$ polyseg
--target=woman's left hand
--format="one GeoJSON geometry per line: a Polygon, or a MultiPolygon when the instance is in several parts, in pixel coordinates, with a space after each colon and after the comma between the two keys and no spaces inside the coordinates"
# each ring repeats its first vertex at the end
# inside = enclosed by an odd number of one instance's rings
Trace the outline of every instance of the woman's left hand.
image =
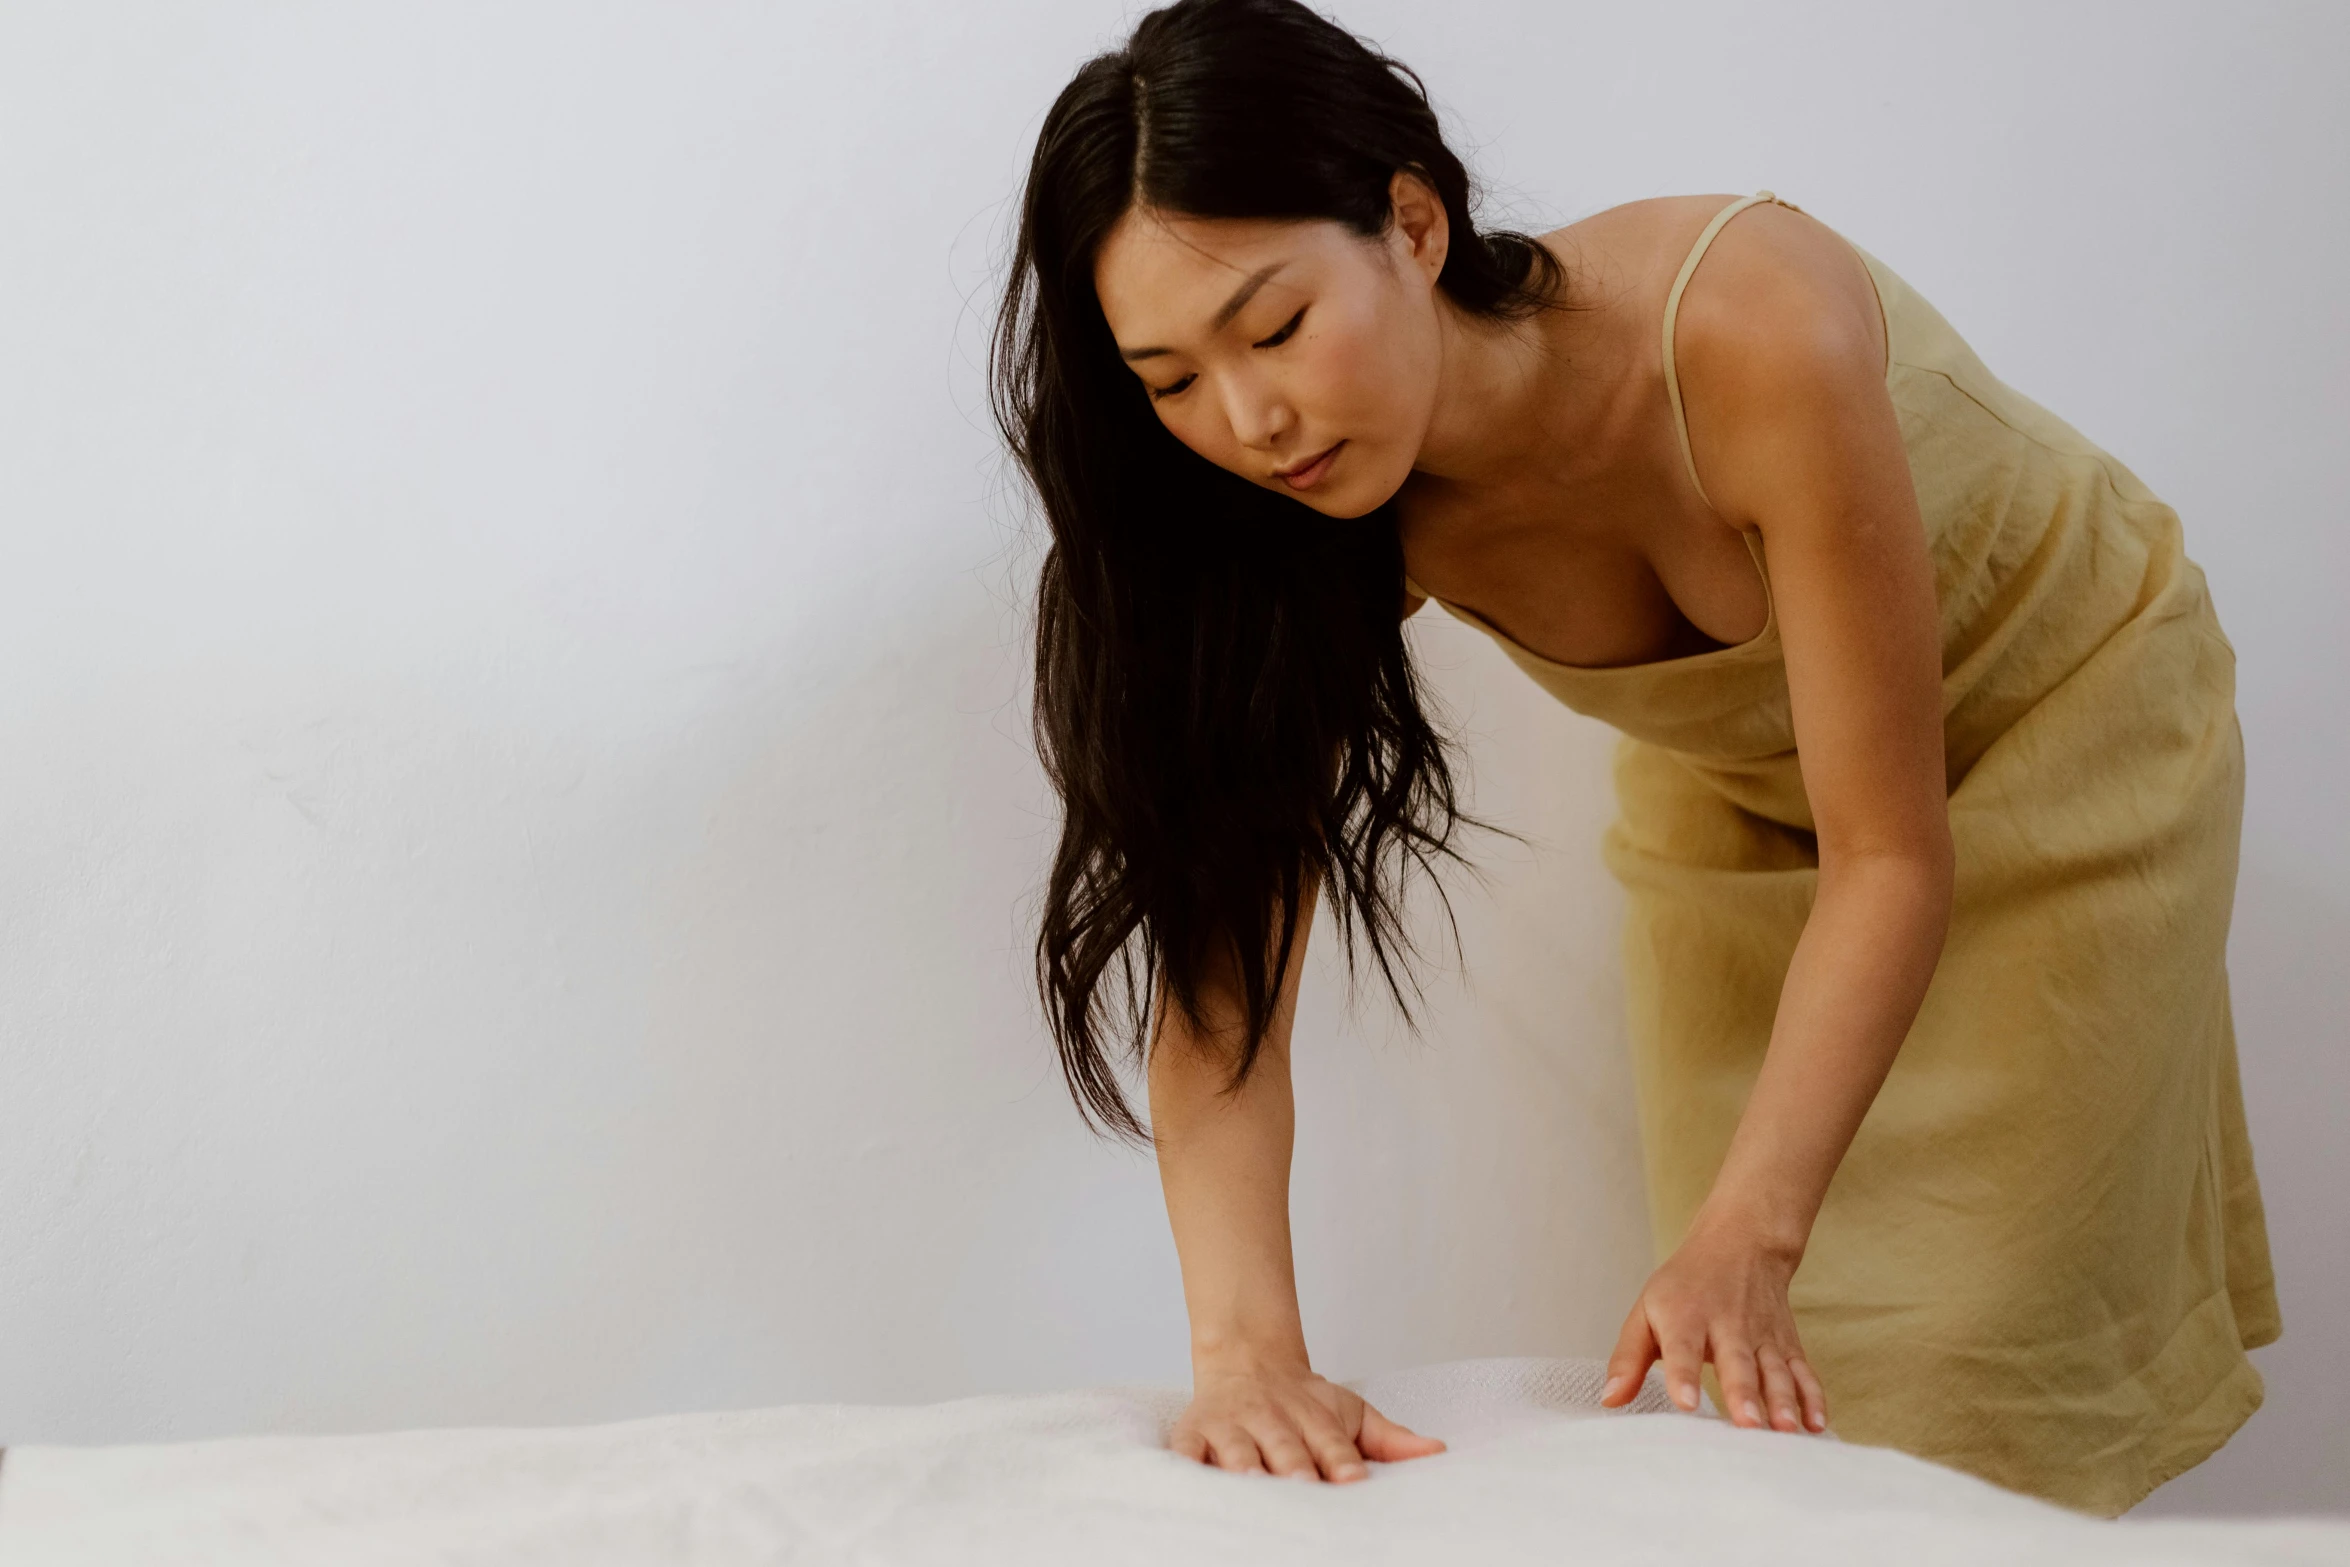
{"type": "Polygon", "coordinates": [[[1800,1256],[1767,1242],[1733,1222],[1710,1222],[1702,1215],[1682,1244],[1651,1276],[1631,1310],[1609,1364],[1603,1406],[1615,1407],[1632,1399],[1652,1363],[1663,1360],[1668,1395],[1685,1411],[1697,1408],[1702,1364],[1713,1361],[1730,1420],[1745,1427],[1768,1425],[1782,1431],[1825,1430],[1828,1418],[1824,1390],[1803,1354],[1788,1299],[1788,1285],[1800,1256]]]}

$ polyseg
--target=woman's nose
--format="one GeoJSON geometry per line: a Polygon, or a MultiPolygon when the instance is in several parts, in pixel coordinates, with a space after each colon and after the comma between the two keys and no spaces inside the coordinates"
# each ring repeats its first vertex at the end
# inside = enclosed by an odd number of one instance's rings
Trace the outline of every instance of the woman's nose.
{"type": "Polygon", "coordinates": [[[1227,393],[1227,415],[1239,444],[1253,449],[1272,450],[1294,423],[1294,415],[1287,403],[1274,389],[1249,377],[1229,382],[1227,393]]]}

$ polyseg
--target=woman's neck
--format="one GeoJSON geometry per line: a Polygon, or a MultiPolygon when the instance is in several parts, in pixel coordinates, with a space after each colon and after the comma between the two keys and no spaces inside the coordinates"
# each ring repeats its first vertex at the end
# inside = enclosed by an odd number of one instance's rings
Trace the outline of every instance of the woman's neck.
{"type": "Polygon", "coordinates": [[[1438,295],[1441,358],[1434,409],[1414,467],[1414,481],[1464,500],[1483,493],[1522,489],[1531,475],[1555,469],[1560,454],[1595,455],[1616,393],[1616,377],[1590,374],[1605,326],[1605,312],[1547,312],[1507,322],[1471,315],[1438,295]]]}

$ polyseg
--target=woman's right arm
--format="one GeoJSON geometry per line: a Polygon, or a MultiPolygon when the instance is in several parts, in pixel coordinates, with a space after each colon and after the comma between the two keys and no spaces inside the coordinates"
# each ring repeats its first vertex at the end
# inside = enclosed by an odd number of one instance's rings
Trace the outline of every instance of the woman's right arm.
{"type": "Polygon", "coordinates": [[[1288,1214],[1288,1182],[1295,1119],[1288,1046],[1312,903],[1302,907],[1274,1019],[1248,1080],[1235,1095],[1223,1092],[1230,1070],[1223,1042],[1237,1037],[1240,1007],[1231,993],[1207,999],[1212,1037],[1203,1038],[1176,1008],[1162,1006],[1148,1069],[1149,1104],[1163,1191],[1178,1252],[1191,1329],[1195,1395],[1170,1437],[1173,1450],[1225,1469],[1348,1482],[1366,1476],[1365,1458],[1388,1462],[1443,1451],[1443,1442],[1414,1434],[1310,1369],[1296,1295],[1288,1214]]]}

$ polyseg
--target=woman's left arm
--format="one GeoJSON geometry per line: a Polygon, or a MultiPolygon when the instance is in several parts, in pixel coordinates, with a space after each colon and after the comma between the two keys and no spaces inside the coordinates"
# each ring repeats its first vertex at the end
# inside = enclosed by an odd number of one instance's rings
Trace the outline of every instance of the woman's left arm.
{"type": "Polygon", "coordinates": [[[1801,774],[1817,834],[1817,896],[1788,968],[1765,1057],[1714,1184],[1680,1245],[1643,1288],[1610,1363],[1609,1404],[1625,1402],[1658,1358],[1675,1402],[1694,1408],[1701,1365],[1713,1361],[1731,1420],[1743,1425],[1825,1429],[1827,1401],[1798,1341],[1786,1293],[1827,1188],[1911,1025],[1941,952],[1954,882],[1945,772],[1939,631],[1932,570],[1898,421],[1884,380],[1884,334],[1871,283],[1851,249],[1821,225],[1781,208],[1740,215],[1754,228],[1734,247],[1726,230],[1684,295],[1678,363],[1699,479],[1726,522],[1761,530],[1780,625],[1801,774]]]}

